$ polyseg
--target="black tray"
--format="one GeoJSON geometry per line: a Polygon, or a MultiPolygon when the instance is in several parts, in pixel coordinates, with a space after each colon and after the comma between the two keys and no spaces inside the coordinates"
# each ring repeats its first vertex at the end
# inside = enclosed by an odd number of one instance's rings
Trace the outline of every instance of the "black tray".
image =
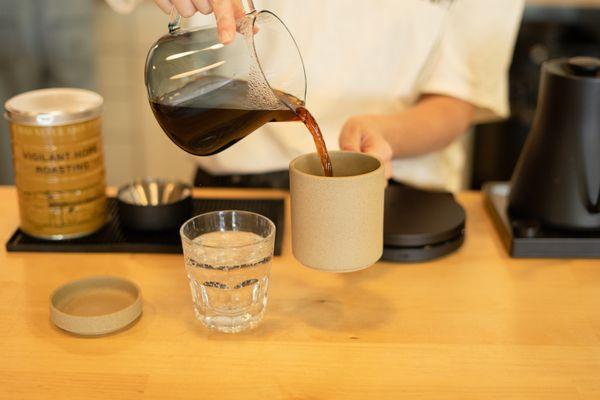
{"type": "Polygon", "coordinates": [[[600,232],[596,231],[581,232],[563,231],[545,227],[540,224],[529,225],[533,220],[513,220],[507,212],[510,189],[509,182],[489,182],[483,185],[483,191],[486,207],[505,247],[512,258],[600,258],[600,232]]]}
{"type": "MultiPolygon", "coordinates": [[[[178,230],[156,233],[145,233],[128,230],[121,226],[116,199],[108,198],[108,204],[109,220],[103,228],[94,234],[82,238],[59,241],[53,241],[34,238],[25,234],[18,228],[5,245],[8,252],[76,252],[153,253],[183,253],[178,230]]],[[[193,200],[193,215],[220,210],[239,210],[255,212],[272,220],[276,227],[274,255],[281,255],[282,237],[284,230],[284,199],[235,199],[201,198],[193,200]]]]}

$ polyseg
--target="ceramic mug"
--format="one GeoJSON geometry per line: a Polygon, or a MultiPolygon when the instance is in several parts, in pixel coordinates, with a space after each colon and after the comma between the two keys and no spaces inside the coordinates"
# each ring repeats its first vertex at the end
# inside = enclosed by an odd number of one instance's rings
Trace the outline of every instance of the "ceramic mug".
{"type": "Polygon", "coordinates": [[[378,159],[369,155],[355,152],[334,151],[330,153],[334,173],[334,177],[324,177],[317,153],[306,154],[293,159],[290,164],[290,184],[292,227],[292,247],[295,258],[307,267],[330,272],[349,272],[366,268],[379,261],[383,250],[383,230],[385,179],[383,166],[378,159]]]}

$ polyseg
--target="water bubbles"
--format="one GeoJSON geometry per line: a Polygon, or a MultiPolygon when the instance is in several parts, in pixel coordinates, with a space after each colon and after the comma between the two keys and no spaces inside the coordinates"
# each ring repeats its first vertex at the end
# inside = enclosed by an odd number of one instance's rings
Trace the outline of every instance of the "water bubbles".
{"type": "Polygon", "coordinates": [[[244,18],[238,27],[240,32],[243,36],[251,59],[248,75],[248,102],[258,109],[274,110],[281,109],[286,109],[285,105],[277,97],[268,83],[256,54],[254,47],[254,30],[253,21],[248,18],[244,18]]]}

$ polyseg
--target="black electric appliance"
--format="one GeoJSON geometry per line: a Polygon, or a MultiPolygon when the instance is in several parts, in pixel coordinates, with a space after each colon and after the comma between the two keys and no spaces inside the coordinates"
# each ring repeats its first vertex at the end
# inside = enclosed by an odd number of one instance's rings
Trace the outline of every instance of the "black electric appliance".
{"type": "Polygon", "coordinates": [[[488,185],[485,191],[488,206],[511,254],[516,257],[600,257],[600,59],[589,57],[576,57],[568,59],[556,59],[543,64],[536,112],[533,125],[512,177],[510,187],[500,190],[498,185],[488,185]]]}
{"type": "Polygon", "coordinates": [[[548,60],[585,55],[600,58],[600,8],[591,6],[582,8],[571,6],[566,7],[549,5],[534,5],[527,3],[518,34],[509,73],[510,117],[505,120],[488,122],[474,126],[473,153],[470,161],[471,181],[470,188],[479,190],[485,181],[509,181],[517,161],[533,122],[537,100],[537,95],[542,63],[548,60]]]}

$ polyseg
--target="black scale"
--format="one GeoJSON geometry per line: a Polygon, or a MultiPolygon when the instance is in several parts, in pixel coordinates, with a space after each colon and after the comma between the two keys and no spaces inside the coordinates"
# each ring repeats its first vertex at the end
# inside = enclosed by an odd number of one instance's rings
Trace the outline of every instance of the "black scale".
{"type": "Polygon", "coordinates": [[[462,244],[464,240],[466,215],[464,210],[456,201],[453,195],[447,192],[422,190],[397,182],[391,181],[385,193],[384,248],[382,260],[397,262],[420,262],[438,258],[457,250],[462,244]]]}

